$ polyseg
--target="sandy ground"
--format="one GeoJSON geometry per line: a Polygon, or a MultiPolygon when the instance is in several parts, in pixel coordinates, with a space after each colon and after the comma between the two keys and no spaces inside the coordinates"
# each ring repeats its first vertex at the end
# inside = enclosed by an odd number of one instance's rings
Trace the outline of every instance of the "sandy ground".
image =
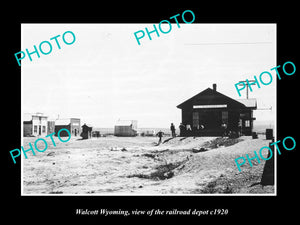
{"type": "MultiPolygon", "coordinates": [[[[261,135],[258,140],[250,137],[241,137],[237,140],[212,137],[191,137],[185,138],[177,137],[157,146],[157,137],[120,137],[108,136],[99,138],[94,138],[87,140],[81,140],[73,138],[68,142],[64,143],[55,138],[56,147],[52,146],[51,141],[48,137],[48,149],[44,152],[37,152],[35,157],[28,151],[28,159],[22,158],[23,168],[23,194],[92,194],[96,195],[107,194],[111,195],[118,194],[140,194],[144,195],[177,194],[259,194],[274,193],[274,186],[263,186],[259,184],[265,163],[262,159],[260,164],[253,161],[254,166],[250,167],[248,163],[242,166],[242,172],[238,171],[234,159],[247,154],[251,156],[262,147],[268,145],[269,141],[265,140],[261,135]]],[[[29,142],[34,143],[37,137],[25,137],[22,142],[25,149],[29,142]]],[[[41,150],[44,144],[39,142],[41,150]]],[[[266,151],[263,157],[267,157],[266,151]]],[[[164,140],[169,139],[165,136],[164,140]]]]}

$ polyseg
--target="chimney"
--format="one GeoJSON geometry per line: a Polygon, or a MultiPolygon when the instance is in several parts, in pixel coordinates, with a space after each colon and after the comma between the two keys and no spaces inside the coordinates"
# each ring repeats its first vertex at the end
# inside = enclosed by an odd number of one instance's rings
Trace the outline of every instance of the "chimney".
{"type": "Polygon", "coordinates": [[[213,90],[216,91],[216,89],[217,85],[215,84],[213,84],[213,90]]]}

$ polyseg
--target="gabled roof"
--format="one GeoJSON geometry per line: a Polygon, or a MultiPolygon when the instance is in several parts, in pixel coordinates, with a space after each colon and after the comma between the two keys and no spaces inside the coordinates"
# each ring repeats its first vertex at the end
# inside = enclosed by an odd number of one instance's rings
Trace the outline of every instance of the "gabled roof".
{"type": "Polygon", "coordinates": [[[208,88],[194,96],[180,104],[176,107],[181,109],[184,107],[190,105],[198,105],[196,104],[207,105],[226,104],[230,106],[230,107],[239,108],[246,108],[248,107],[244,104],[227,96],[216,91],[210,88],[208,88]]]}

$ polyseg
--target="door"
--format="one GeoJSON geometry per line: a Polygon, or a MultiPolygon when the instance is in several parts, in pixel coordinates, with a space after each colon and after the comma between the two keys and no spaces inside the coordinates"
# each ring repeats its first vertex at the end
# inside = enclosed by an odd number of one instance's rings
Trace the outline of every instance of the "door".
{"type": "Polygon", "coordinates": [[[41,135],[41,125],[39,125],[39,135],[41,135]]]}
{"type": "Polygon", "coordinates": [[[220,129],[221,125],[222,119],[221,111],[217,110],[204,110],[200,112],[199,113],[199,121],[200,125],[204,125],[205,129],[220,129]]]}

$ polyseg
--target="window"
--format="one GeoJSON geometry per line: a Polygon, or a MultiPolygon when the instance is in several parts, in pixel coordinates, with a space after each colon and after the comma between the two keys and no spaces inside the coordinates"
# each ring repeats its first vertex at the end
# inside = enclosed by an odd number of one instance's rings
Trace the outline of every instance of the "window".
{"type": "Polygon", "coordinates": [[[37,125],[34,125],[34,133],[37,133],[37,125]]]}
{"type": "Polygon", "coordinates": [[[241,118],[245,119],[250,118],[250,113],[240,113],[240,118],[241,118]]]}
{"type": "Polygon", "coordinates": [[[245,120],[245,127],[250,127],[250,120],[245,120]]]}
{"type": "Polygon", "coordinates": [[[228,124],[228,111],[222,111],[222,123],[224,123],[228,124]]]}
{"type": "Polygon", "coordinates": [[[198,127],[199,125],[199,113],[197,112],[193,112],[193,127],[198,127]]]}
{"type": "Polygon", "coordinates": [[[46,131],[46,126],[42,126],[42,132],[45,133],[46,131]]]}

